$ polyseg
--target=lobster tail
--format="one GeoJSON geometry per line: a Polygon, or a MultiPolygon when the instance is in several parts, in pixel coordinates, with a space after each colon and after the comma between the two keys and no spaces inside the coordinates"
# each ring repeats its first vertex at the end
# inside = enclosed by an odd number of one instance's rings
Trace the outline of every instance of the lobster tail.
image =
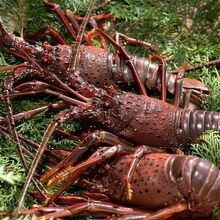
{"type": "MultiPolygon", "coordinates": [[[[132,59],[140,77],[141,81],[149,88],[154,88],[159,86],[160,85],[158,82],[158,78],[160,78],[158,68],[159,70],[159,65],[149,59],[143,58],[144,57],[131,56],[132,59]]],[[[121,57],[116,54],[116,55],[113,56],[115,57],[108,60],[114,60],[114,62],[110,65],[112,66],[111,71],[118,82],[119,81],[130,83],[134,80],[130,69],[126,62],[126,60],[121,58],[121,57]]],[[[109,54],[110,57],[113,54],[109,54]]],[[[167,74],[167,78],[168,76],[170,74],[167,74]]]]}
{"type": "Polygon", "coordinates": [[[220,132],[220,121],[219,123],[220,118],[220,114],[216,112],[210,112],[198,110],[194,111],[186,110],[181,110],[179,109],[177,113],[177,121],[180,123],[177,123],[177,128],[180,134],[179,136],[180,138],[180,143],[182,143],[185,145],[190,144],[188,143],[196,142],[197,139],[204,131],[209,130],[213,130],[219,132],[220,132]]]}
{"type": "Polygon", "coordinates": [[[197,210],[202,209],[198,212],[205,212],[204,209],[211,210],[210,207],[217,205],[219,201],[220,189],[220,180],[219,169],[213,164],[204,159],[192,156],[180,156],[176,157],[173,157],[172,170],[172,178],[178,183],[179,187],[178,187],[187,201],[194,201],[190,205],[193,210],[197,210]]]}

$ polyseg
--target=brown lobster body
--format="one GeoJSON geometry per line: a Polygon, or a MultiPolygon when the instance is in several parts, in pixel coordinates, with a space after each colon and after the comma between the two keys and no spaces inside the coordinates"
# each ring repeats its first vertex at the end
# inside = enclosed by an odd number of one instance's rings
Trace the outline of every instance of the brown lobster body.
{"type": "Polygon", "coordinates": [[[131,186],[133,191],[131,200],[126,200],[126,185],[125,178],[133,158],[132,154],[124,157],[117,157],[107,162],[106,166],[102,164],[95,167],[95,171],[94,173],[94,167],[79,178],[78,184],[93,192],[101,192],[120,202],[126,203],[141,208],[148,209],[158,209],[179,203],[185,203],[187,204],[192,216],[200,217],[209,216],[211,215],[212,209],[215,205],[220,205],[220,176],[218,168],[204,159],[192,156],[175,155],[156,153],[149,154],[145,154],[140,160],[131,178],[131,186]]]}
{"type": "MultiPolygon", "coordinates": [[[[135,82],[130,69],[125,60],[119,54],[110,52],[101,48],[90,46],[81,46],[80,49],[79,64],[79,68],[80,76],[86,81],[98,87],[102,88],[105,86],[115,85],[119,82],[124,82],[129,84],[135,82]]],[[[147,58],[134,56],[130,56],[133,61],[141,80],[148,89],[154,89],[161,90],[161,75],[159,69],[159,65],[147,58]]],[[[208,93],[208,89],[206,85],[199,81],[194,79],[184,78],[183,83],[183,89],[188,89],[197,90],[201,92],[208,93]]],[[[166,87],[169,92],[173,94],[175,93],[175,88],[176,74],[172,74],[167,71],[166,74],[166,87]]]]}
{"type": "Polygon", "coordinates": [[[216,112],[207,112],[199,110],[193,111],[177,108],[172,105],[157,99],[122,91],[117,91],[113,89],[105,90],[97,88],[87,83],[82,83],[75,88],[85,96],[91,98],[90,108],[86,107],[82,107],[82,113],[80,110],[80,117],[88,119],[101,124],[101,127],[125,139],[133,142],[133,143],[159,147],[173,147],[178,146],[181,144],[186,145],[196,141],[199,135],[200,135],[206,130],[214,130],[219,132],[220,128],[219,124],[220,114],[216,112]]]}
{"type": "MultiPolygon", "coordinates": [[[[32,77],[41,77],[46,81],[54,82],[53,77],[48,72],[55,74],[61,80],[77,90],[84,96],[91,99],[89,102],[91,103],[93,110],[83,106],[83,113],[77,117],[89,118],[101,124],[103,128],[117,134],[125,139],[130,140],[135,143],[163,147],[172,147],[181,144],[185,145],[196,141],[197,137],[204,131],[209,129],[219,131],[219,113],[206,112],[202,111],[191,111],[177,108],[162,101],[152,98],[125,92],[117,91],[110,89],[106,92],[105,90],[97,88],[87,83],[81,83],[82,79],[78,76],[78,83],[75,77],[67,72],[67,68],[69,64],[71,49],[69,46],[61,46],[49,47],[44,48],[39,46],[34,46],[12,35],[10,35],[1,27],[2,34],[1,43],[6,50],[38,65],[33,67],[29,66],[30,70],[26,67],[26,72],[20,73],[18,77],[28,76],[28,73],[32,74],[32,77]],[[37,68],[40,66],[42,71],[37,68]]],[[[101,60],[101,54],[98,58],[92,53],[90,53],[91,57],[86,60],[101,60]]],[[[101,74],[102,70],[97,71],[102,66],[94,64],[98,69],[94,70],[101,74]]],[[[86,64],[92,69],[92,62],[86,64]]],[[[83,50],[88,47],[82,46],[83,50]]]]}
{"type": "MultiPolygon", "coordinates": [[[[84,80],[98,87],[110,86],[111,85],[115,86],[119,82],[131,83],[134,81],[129,67],[124,59],[116,53],[112,53],[104,49],[91,46],[82,46],[80,48],[80,52],[78,62],[79,74],[84,80]]],[[[33,60],[44,69],[46,69],[55,74],[64,82],[68,79],[68,69],[71,63],[72,51],[72,47],[67,45],[48,46],[50,45],[38,46],[32,45],[17,37],[12,34],[8,34],[1,26],[2,32],[0,41],[3,48],[8,52],[22,58],[30,63],[30,69],[32,65],[32,75],[34,71],[37,78],[40,78],[40,74],[35,71],[36,67],[33,64],[33,60]]],[[[131,56],[141,80],[149,89],[156,89],[161,90],[161,77],[159,69],[159,65],[149,59],[133,56],[131,56]]],[[[202,92],[207,93],[208,89],[204,84],[197,80],[193,79],[184,78],[183,83],[183,90],[189,90],[193,92],[195,97],[193,102],[197,105],[197,98],[199,98],[202,92]]],[[[171,93],[175,93],[176,75],[168,72],[166,74],[166,88],[171,93]]],[[[53,81],[48,75],[42,78],[42,80],[53,81]]]]}

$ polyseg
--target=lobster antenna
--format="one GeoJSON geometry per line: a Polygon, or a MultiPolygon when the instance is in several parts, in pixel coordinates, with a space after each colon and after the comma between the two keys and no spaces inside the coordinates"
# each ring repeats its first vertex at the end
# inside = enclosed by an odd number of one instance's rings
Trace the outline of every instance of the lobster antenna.
{"type": "Polygon", "coordinates": [[[77,59],[79,55],[80,49],[80,47],[84,33],[85,29],[87,24],[92,11],[96,2],[96,0],[93,0],[91,1],[86,13],[85,18],[84,18],[82,23],[80,27],[80,30],[77,36],[76,44],[72,46],[72,57],[69,68],[67,72],[74,73],[76,71],[77,65],[77,59]],[[75,50],[75,54],[74,52],[75,50]]]}
{"type": "Polygon", "coordinates": [[[26,0],[20,0],[19,3],[19,15],[21,24],[20,27],[20,36],[23,40],[24,38],[24,25],[25,11],[25,3],[24,1],[26,0]]]}
{"type": "MultiPolygon", "coordinates": [[[[75,91],[66,84],[61,81],[57,76],[49,71],[47,71],[44,69],[32,59],[32,58],[23,48],[18,45],[15,44],[15,46],[19,49],[25,54],[28,59],[28,61],[32,63],[40,72],[44,72],[48,74],[53,77],[54,80],[61,85],[61,87],[65,89],[72,94],[83,101],[86,102],[88,101],[88,99],[81,95],[77,92],[75,91]]],[[[7,33],[4,27],[3,21],[1,17],[0,15],[0,36],[2,31],[2,34],[7,34],[7,33]]],[[[9,34],[8,36],[10,37],[9,34]]]]}
{"type": "MultiPolygon", "coordinates": [[[[40,65],[35,62],[29,54],[28,55],[24,49],[18,45],[15,44],[15,46],[23,52],[27,57],[30,62],[35,66],[36,66],[39,71],[43,71],[50,75],[64,88],[68,91],[75,95],[80,99],[84,101],[87,101],[87,98],[86,98],[73,90],[67,85],[62,82],[62,81],[53,74],[48,71],[45,71],[40,65]]],[[[19,210],[21,209],[27,190],[30,183],[33,178],[33,175],[36,168],[31,167],[28,173],[25,184],[18,200],[18,204],[17,209],[15,214],[15,218],[16,220],[19,214],[19,210]]],[[[8,97],[6,101],[9,103],[6,107],[8,107],[9,111],[8,110],[9,113],[8,118],[12,120],[10,121],[9,119],[9,126],[11,126],[13,132],[13,136],[16,143],[17,143],[18,149],[18,150],[21,149],[20,144],[17,133],[14,123],[12,115],[12,111],[10,102],[10,98],[8,97]]],[[[0,16],[0,37],[2,33],[3,34],[7,34],[7,33],[4,26],[2,18],[0,16]]],[[[37,166],[39,158],[39,156],[35,158],[36,163],[35,166],[37,166]]],[[[21,156],[21,160],[23,163],[23,155],[19,153],[20,158],[21,156]]],[[[44,149],[44,145],[41,150],[43,153],[44,149]]]]}
{"type": "MultiPolygon", "coordinates": [[[[189,66],[185,71],[185,72],[189,72],[201,69],[206,67],[207,68],[214,66],[216,66],[220,65],[220,59],[216,59],[218,60],[213,60],[206,63],[203,63],[192,66],[189,66]]],[[[170,74],[177,74],[178,72],[178,70],[172,70],[174,71],[169,71],[170,74]]]]}

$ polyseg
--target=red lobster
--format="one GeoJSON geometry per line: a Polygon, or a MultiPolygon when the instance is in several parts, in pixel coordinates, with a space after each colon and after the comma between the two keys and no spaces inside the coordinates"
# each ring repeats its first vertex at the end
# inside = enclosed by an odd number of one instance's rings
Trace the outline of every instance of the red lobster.
{"type": "MultiPolygon", "coordinates": [[[[20,66],[15,66],[12,74],[16,77],[20,79],[27,76],[37,78],[48,82],[55,81],[47,75],[40,73],[36,70],[36,66],[33,65],[33,61],[44,69],[46,69],[55,74],[64,82],[68,76],[68,69],[71,63],[72,51],[72,47],[67,45],[48,46],[50,45],[37,46],[31,45],[21,39],[17,38],[13,35],[9,34],[1,27],[1,32],[0,43],[6,51],[14,55],[22,58],[30,63],[20,66]],[[31,56],[32,62],[29,61],[31,56]]],[[[81,78],[99,87],[114,85],[119,81],[130,83],[134,81],[131,69],[130,69],[125,58],[117,53],[112,53],[105,49],[99,48],[92,46],[80,46],[80,54],[78,62],[78,66],[81,78]]],[[[172,93],[178,93],[177,75],[166,71],[166,75],[163,80],[160,65],[152,60],[159,59],[154,57],[155,58],[150,59],[132,56],[130,57],[132,59],[142,82],[150,89],[156,88],[160,91],[164,80],[165,82],[165,86],[168,91],[172,93]]],[[[208,88],[198,80],[185,78],[183,80],[182,91],[179,91],[177,105],[188,106],[189,101],[199,108],[201,99],[201,98],[209,93],[208,88]]],[[[55,7],[56,13],[60,14],[63,11],[56,11],[59,7],[54,4],[45,1],[46,5],[50,7],[50,8],[55,7]]],[[[58,41],[59,43],[64,44],[64,41],[58,41]]],[[[56,33],[56,38],[58,38],[56,33]]]]}
{"type": "MultiPolygon", "coordinates": [[[[103,147],[94,152],[87,160],[78,164],[74,164],[68,170],[68,176],[72,181],[76,180],[76,185],[104,198],[110,200],[110,202],[102,201],[75,196],[60,196],[56,198],[55,202],[70,206],[52,207],[43,207],[31,210],[21,211],[20,214],[36,214],[46,219],[53,217],[60,217],[84,215],[93,215],[101,217],[111,216],[110,219],[123,219],[127,220],[134,219],[163,220],[172,217],[178,217],[174,219],[202,219],[211,215],[213,207],[216,205],[220,206],[220,176],[219,169],[208,161],[194,156],[174,155],[162,153],[160,150],[144,146],[137,149],[133,155],[134,148],[130,148],[125,144],[119,143],[114,146],[106,148],[103,147]],[[125,204],[130,207],[121,206],[125,204]],[[123,157],[118,155],[123,153],[123,157]]],[[[56,184],[66,173],[62,172],[56,180],[56,184]]],[[[42,200],[42,196],[36,195],[40,199],[42,200]]],[[[75,153],[75,158],[78,157],[75,153]]]]}

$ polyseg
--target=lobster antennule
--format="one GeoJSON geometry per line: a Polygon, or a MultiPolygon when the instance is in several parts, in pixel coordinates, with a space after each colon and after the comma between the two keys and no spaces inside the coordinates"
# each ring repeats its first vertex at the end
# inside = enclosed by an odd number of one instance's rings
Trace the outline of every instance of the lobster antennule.
{"type": "MultiPolygon", "coordinates": [[[[33,57],[35,62],[37,57],[41,59],[45,57],[45,52],[41,46],[36,46],[32,45],[25,41],[21,38],[15,36],[15,35],[2,31],[0,37],[0,43],[1,47],[9,53],[17,57],[19,57],[27,61],[32,61],[33,57]]],[[[1,24],[0,27],[2,27],[1,24]]],[[[3,30],[5,29],[0,29],[3,30]]]]}
{"type": "Polygon", "coordinates": [[[4,26],[4,24],[2,19],[0,16],[0,46],[9,53],[17,57],[19,57],[31,63],[35,62],[39,63],[47,61],[52,59],[51,55],[50,57],[47,51],[45,51],[43,47],[38,45],[32,45],[25,41],[24,39],[7,32],[4,26]]]}
{"type": "Polygon", "coordinates": [[[1,36],[6,33],[7,33],[4,26],[3,21],[1,15],[0,17],[0,29],[1,33],[0,31],[1,35],[0,36],[1,36]]]}

